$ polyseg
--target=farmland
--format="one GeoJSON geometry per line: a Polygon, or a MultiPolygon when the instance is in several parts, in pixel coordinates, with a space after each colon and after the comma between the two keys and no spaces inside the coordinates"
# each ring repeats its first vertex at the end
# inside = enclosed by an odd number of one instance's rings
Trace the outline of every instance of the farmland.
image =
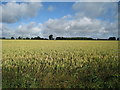
{"type": "Polygon", "coordinates": [[[68,40],[64,41],[50,40],[43,41],[37,40],[3,40],[2,43],[2,87],[5,88],[87,88],[85,87],[92,88],[119,88],[120,84],[118,80],[119,76],[118,65],[118,41],[72,41],[68,40]]]}

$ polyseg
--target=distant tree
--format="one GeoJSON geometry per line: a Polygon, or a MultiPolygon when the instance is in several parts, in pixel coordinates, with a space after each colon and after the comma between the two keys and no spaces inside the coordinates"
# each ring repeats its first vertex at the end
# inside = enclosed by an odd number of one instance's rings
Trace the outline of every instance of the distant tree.
{"type": "Polygon", "coordinates": [[[26,40],[26,38],[21,38],[24,40],[26,40]]]}
{"type": "Polygon", "coordinates": [[[109,40],[116,40],[116,37],[109,37],[108,41],[109,40]]]}
{"type": "Polygon", "coordinates": [[[49,35],[49,40],[53,40],[53,35],[49,35]]]}
{"type": "Polygon", "coordinates": [[[56,40],[95,40],[93,38],[81,37],[56,37],[56,40]]]}
{"type": "Polygon", "coordinates": [[[11,39],[16,39],[13,37],[11,37],[11,39]]]}
{"type": "Polygon", "coordinates": [[[27,37],[26,36],[26,40],[29,40],[31,38],[27,37]]]}
{"type": "Polygon", "coordinates": [[[38,36],[35,38],[38,40],[42,39],[38,36]]]}
{"type": "Polygon", "coordinates": [[[23,38],[19,36],[18,39],[22,39],[23,38]]]}
{"type": "Polygon", "coordinates": [[[31,36],[31,40],[34,40],[33,36],[32,38],[31,36]]]}
{"type": "Polygon", "coordinates": [[[2,37],[2,39],[7,39],[4,37],[2,37]]]}
{"type": "Polygon", "coordinates": [[[119,38],[116,39],[119,40],[119,38]]]}
{"type": "Polygon", "coordinates": [[[98,39],[95,40],[109,40],[107,39],[103,39],[98,38],[98,39]]]}

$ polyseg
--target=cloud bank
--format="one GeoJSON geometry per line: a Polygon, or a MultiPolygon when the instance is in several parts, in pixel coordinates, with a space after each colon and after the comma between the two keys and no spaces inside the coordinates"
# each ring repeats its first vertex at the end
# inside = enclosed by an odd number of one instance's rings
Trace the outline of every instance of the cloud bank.
{"type": "MultiPolygon", "coordinates": [[[[34,22],[30,22],[26,24],[21,24],[15,27],[13,31],[12,28],[7,26],[7,24],[4,24],[2,30],[3,28],[3,36],[8,37],[14,36],[16,37],[20,36],[25,37],[30,37],[34,36],[47,37],[51,34],[52,34],[56,37],[57,36],[64,36],[68,37],[77,36],[81,36],[97,38],[107,38],[110,36],[117,36],[118,34],[118,30],[117,11],[117,3],[80,3],[76,2],[78,3],[74,3],[72,7],[75,12],[75,14],[73,15],[66,15],[60,18],[54,19],[51,18],[49,19],[45,22],[41,24],[34,22]]],[[[21,4],[17,4],[13,3],[17,6],[12,6],[11,3],[6,5],[7,7],[4,6],[4,10],[7,12],[4,11],[3,22],[6,23],[12,23],[16,22],[22,18],[25,17],[32,17],[36,15],[38,8],[40,8],[43,6],[40,4],[36,3],[24,4],[26,3],[21,4]],[[8,8],[12,7],[10,10],[13,9],[13,11],[14,12],[9,15],[8,13],[11,12],[6,8],[8,8]],[[34,8],[29,10],[29,8],[32,8],[33,6],[34,8]],[[14,10],[13,8],[14,8],[16,9],[14,10]],[[20,7],[21,6],[23,7],[20,7]],[[19,13],[20,12],[22,13],[19,13]],[[12,18],[9,18],[10,17],[12,18]]],[[[52,10],[54,9],[48,8],[48,10],[52,10]]]]}
{"type": "Polygon", "coordinates": [[[68,21],[67,18],[55,19],[50,19],[43,24],[38,24],[34,22],[32,22],[28,24],[19,25],[14,31],[9,27],[5,26],[3,26],[3,36],[14,36],[19,37],[17,36],[27,37],[38,36],[43,37],[47,37],[51,34],[52,34],[56,37],[57,36],[67,36],[65,37],[74,36],[84,36],[98,38],[108,38],[110,36],[117,36],[118,31],[117,30],[117,23],[113,23],[105,22],[105,21],[103,22],[99,20],[95,19],[87,18],[89,17],[85,17],[83,18],[71,20],[68,21]],[[9,34],[11,33],[12,35],[9,34]]]}
{"type": "MultiPolygon", "coordinates": [[[[120,0],[4,0],[6,2],[17,2],[15,1],[22,2],[118,2],[120,0]]],[[[1,1],[2,1],[2,0],[1,0],[1,1]]]]}
{"type": "Polygon", "coordinates": [[[79,17],[77,18],[84,16],[82,17],[86,16],[92,18],[103,18],[107,20],[112,20],[110,19],[115,20],[116,20],[118,11],[118,6],[116,2],[110,2],[106,3],[102,2],[83,2],[79,3],[76,3],[72,6],[73,8],[76,12],[76,17],[79,17]]]}
{"type": "Polygon", "coordinates": [[[42,6],[42,4],[38,3],[31,2],[29,3],[8,3],[0,5],[0,8],[2,8],[2,11],[0,11],[1,12],[3,13],[1,14],[0,15],[3,15],[1,16],[0,17],[1,17],[3,18],[0,18],[0,22],[1,21],[4,23],[14,23],[22,19],[26,18],[30,18],[36,16],[38,11],[42,6]]]}

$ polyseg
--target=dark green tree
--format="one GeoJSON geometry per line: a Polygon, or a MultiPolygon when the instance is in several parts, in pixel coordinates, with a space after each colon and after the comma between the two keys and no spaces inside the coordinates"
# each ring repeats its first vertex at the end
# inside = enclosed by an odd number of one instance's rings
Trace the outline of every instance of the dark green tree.
{"type": "Polygon", "coordinates": [[[49,36],[49,40],[53,40],[54,39],[52,34],[50,35],[49,36]]]}
{"type": "Polygon", "coordinates": [[[11,39],[16,39],[13,37],[11,37],[11,39]]]}
{"type": "Polygon", "coordinates": [[[109,40],[116,40],[116,37],[109,37],[108,41],[109,40]]]}

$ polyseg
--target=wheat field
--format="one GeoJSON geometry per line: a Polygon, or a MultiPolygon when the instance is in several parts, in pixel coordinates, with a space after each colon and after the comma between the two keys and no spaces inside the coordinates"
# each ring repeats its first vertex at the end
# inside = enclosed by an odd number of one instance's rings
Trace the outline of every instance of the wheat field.
{"type": "Polygon", "coordinates": [[[119,80],[118,59],[118,41],[90,41],[74,40],[76,41],[68,40],[45,40],[3,40],[2,43],[2,87],[5,88],[87,88],[119,88],[120,86],[119,80]]]}

